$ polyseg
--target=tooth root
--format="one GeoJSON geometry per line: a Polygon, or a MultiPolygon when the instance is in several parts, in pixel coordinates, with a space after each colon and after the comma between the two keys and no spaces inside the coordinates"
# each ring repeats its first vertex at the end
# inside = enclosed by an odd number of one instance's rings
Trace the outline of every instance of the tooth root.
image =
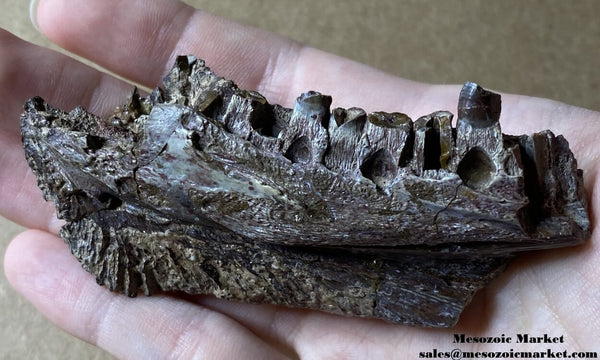
{"type": "Polygon", "coordinates": [[[211,108],[218,106],[220,101],[223,101],[218,91],[212,90],[202,92],[197,92],[195,97],[192,98],[189,105],[194,108],[197,112],[205,114],[209,113],[211,108]]]}
{"type": "Polygon", "coordinates": [[[391,113],[379,112],[367,114],[362,109],[352,108],[347,110],[338,108],[334,110],[329,126],[330,136],[330,149],[324,160],[325,166],[334,171],[356,174],[370,179],[382,188],[389,185],[397,175],[398,168],[408,162],[403,160],[406,156],[406,146],[412,151],[412,121],[407,115],[400,113],[391,113]]]}
{"type": "Polygon", "coordinates": [[[563,150],[569,146],[563,136],[556,136],[547,130],[533,134],[532,138],[533,154],[537,175],[537,187],[540,194],[542,209],[545,216],[556,216],[563,212],[568,208],[568,204],[584,197],[579,197],[577,191],[580,180],[580,175],[576,172],[577,164],[572,154],[563,150]],[[553,164],[562,164],[566,168],[570,168],[568,172],[562,172],[553,164]]]}
{"type": "Polygon", "coordinates": [[[322,163],[329,143],[329,138],[327,130],[329,123],[331,97],[323,95],[317,92],[311,91],[301,94],[297,99],[287,128],[283,129],[279,135],[283,152],[288,159],[305,163],[322,163]]]}
{"type": "Polygon", "coordinates": [[[452,120],[453,116],[452,113],[445,111],[439,111],[433,114],[433,127],[439,132],[440,150],[440,164],[442,169],[448,169],[450,163],[452,152],[454,145],[453,137],[452,132],[452,120]]]}
{"type": "Polygon", "coordinates": [[[414,123],[414,146],[413,159],[410,165],[414,173],[421,176],[425,170],[449,169],[450,163],[453,147],[453,140],[451,123],[452,119],[452,114],[445,111],[439,111],[420,118],[414,123]]]}
{"type": "Polygon", "coordinates": [[[361,137],[358,148],[359,152],[357,158],[363,174],[365,175],[364,169],[373,168],[373,165],[378,164],[375,170],[380,174],[372,174],[372,178],[378,186],[384,187],[390,184],[396,176],[398,168],[406,146],[411,146],[412,128],[413,124],[411,119],[407,115],[399,113],[393,113],[377,112],[368,115],[368,119],[361,137]]]}
{"type": "Polygon", "coordinates": [[[414,146],[413,159],[411,162],[410,166],[413,171],[417,176],[421,176],[425,168],[426,146],[426,136],[428,128],[427,124],[429,120],[427,117],[421,117],[415,121],[414,126],[414,146]]]}
{"type": "Polygon", "coordinates": [[[245,139],[249,138],[251,132],[257,132],[261,135],[272,136],[273,131],[274,119],[271,107],[267,102],[265,98],[261,96],[257,96],[250,92],[244,92],[244,93],[232,95],[230,99],[224,115],[220,120],[225,126],[227,130],[245,139]]]}
{"type": "Polygon", "coordinates": [[[188,78],[189,78],[192,71],[196,68],[204,68],[204,62],[191,56],[178,56],[176,59],[175,65],[171,71],[163,78],[164,88],[168,90],[164,97],[170,101],[179,101],[186,98],[182,92],[189,84],[188,78]]]}
{"type": "Polygon", "coordinates": [[[332,114],[332,119],[329,123],[330,149],[324,159],[324,163],[326,167],[334,171],[357,173],[359,170],[359,165],[357,161],[358,149],[359,142],[367,119],[365,111],[358,108],[351,108],[349,109],[335,108],[332,114]]]}
{"type": "Polygon", "coordinates": [[[152,92],[149,97],[149,100],[152,105],[164,102],[164,92],[160,87],[156,87],[152,92]]]}

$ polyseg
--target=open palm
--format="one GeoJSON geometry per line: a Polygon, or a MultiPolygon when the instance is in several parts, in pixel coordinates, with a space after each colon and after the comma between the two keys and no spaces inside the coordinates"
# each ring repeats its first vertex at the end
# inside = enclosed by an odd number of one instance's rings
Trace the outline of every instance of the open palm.
{"type": "MultiPolygon", "coordinates": [[[[600,321],[600,254],[596,245],[597,230],[587,244],[574,248],[542,252],[521,257],[509,266],[508,270],[477,296],[464,313],[458,326],[451,330],[423,329],[387,324],[381,321],[342,317],[311,311],[229,302],[206,296],[180,298],[164,296],[131,299],[97,286],[92,276],[84,272],[57,235],[59,224],[51,204],[45,203],[23,156],[18,120],[24,100],[38,94],[55,106],[68,109],[80,104],[95,114],[106,115],[130,93],[131,85],[46,49],[35,47],[0,29],[0,98],[5,99],[0,114],[0,214],[31,229],[18,236],[6,251],[5,270],[11,284],[51,320],[70,333],[103,348],[120,358],[287,358],[416,358],[421,351],[462,349],[491,351],[496,349],[535,350],[597,350],[600,321]],[[470,336],[514,336],[518,334],[564,336],[565,343],[551,346],[527,345],[453,344],[454,333],[466,333],[470,336]]],[[[404,80],[262,31],[241,26],[195,10],[179,2],[168,0],[149,1],[89,1],[43,0],[37,9],[39,27],[52,41],[133,82],[149,87],[157,85],[177,54],[196,54],[220,75],[234,80],[241,88],[254,89],[265,95],[270,102],[290,106],[298,93],[313,89],[333,96],[335,106],[360,106],[367,110],[402,111],[414,118],[438,110],[456,107],[459,86],[435,86],[404,80]],[[65,22],[66,14],[78,13],[65,22]]],[[[594,210],[600,204],[596,190],[600,149],[595,141],[600,131],[600,114],[547,100],[505,94],[501,122],[505,133],[521,134],[548,128],[567,137],[584,173],[593,224],[596,220],[594,210]]]]}

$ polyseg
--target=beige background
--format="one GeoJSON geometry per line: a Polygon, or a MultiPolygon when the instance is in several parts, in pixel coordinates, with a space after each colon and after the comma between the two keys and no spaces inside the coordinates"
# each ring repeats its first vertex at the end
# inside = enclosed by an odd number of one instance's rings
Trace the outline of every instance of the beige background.
{"type": "MultiPolygon", "coordinates": [[[[576,105],[600,110],[598,68],[600,64],[600,1],[423,1],[301,0],[264,0],[244,1],[222,0],[188,0],[194,6],[238,21],[282,34],[325,50],[363,62],[397,75],[420,81],[444,83],[460,83],[469,80],[497,90],[552,98],[576,105]]],[[[67,335],[48,322],[10,288],[2,275],[0,282],[0,359],[111,359],[109,355],[67,335]]],[[[29,24],[28,1],[0,0],[0,26],[29,41],[48,46],[48,42],[29,24]]],[[[22,229],[0,218],[0,245],[3,253],[11,237],[22,229]]]]}

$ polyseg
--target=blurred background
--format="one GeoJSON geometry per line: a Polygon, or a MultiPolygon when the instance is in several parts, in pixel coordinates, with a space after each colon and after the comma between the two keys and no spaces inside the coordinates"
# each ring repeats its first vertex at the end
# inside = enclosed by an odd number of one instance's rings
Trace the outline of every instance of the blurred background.
{"type": "MultiPolygon", "coordinates": [[[[239,22],[269,30],[321,49],[365,63],[395,75],[418,81],[449,84],[476,81],[488,89],[544,97],[600,111],[600,78],[598,71],[600,64],[600,1],[537,1],[533,0],[465,1],[378,0],[369,2],[360,0],[245,0],[187,0],[190,5],[239,22]]],[[[113,359],[109,355],[66,334],[47,321],[13,291],[2,275],[0,285],[0,359],[113,359]]],[[[31,26],[28,13],[29,1],[0,0],[0,26],[31,42],[56,49],[31,26]]],[[[3,255],[9,240],[22,229],[0,217],[0,244],[3,255]]]]}

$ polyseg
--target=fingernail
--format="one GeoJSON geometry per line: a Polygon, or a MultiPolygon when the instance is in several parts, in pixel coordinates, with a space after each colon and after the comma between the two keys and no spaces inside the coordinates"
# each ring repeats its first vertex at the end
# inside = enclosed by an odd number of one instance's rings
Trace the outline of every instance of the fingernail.
{"type": "Polygon", "coordinates": [[[32,24],[37,31],[41,31],[40,30],[37,23],[37,9],[39,1],[40,0],[32,0],[30,1],[29,12],[30,20],[32,24]]]}

